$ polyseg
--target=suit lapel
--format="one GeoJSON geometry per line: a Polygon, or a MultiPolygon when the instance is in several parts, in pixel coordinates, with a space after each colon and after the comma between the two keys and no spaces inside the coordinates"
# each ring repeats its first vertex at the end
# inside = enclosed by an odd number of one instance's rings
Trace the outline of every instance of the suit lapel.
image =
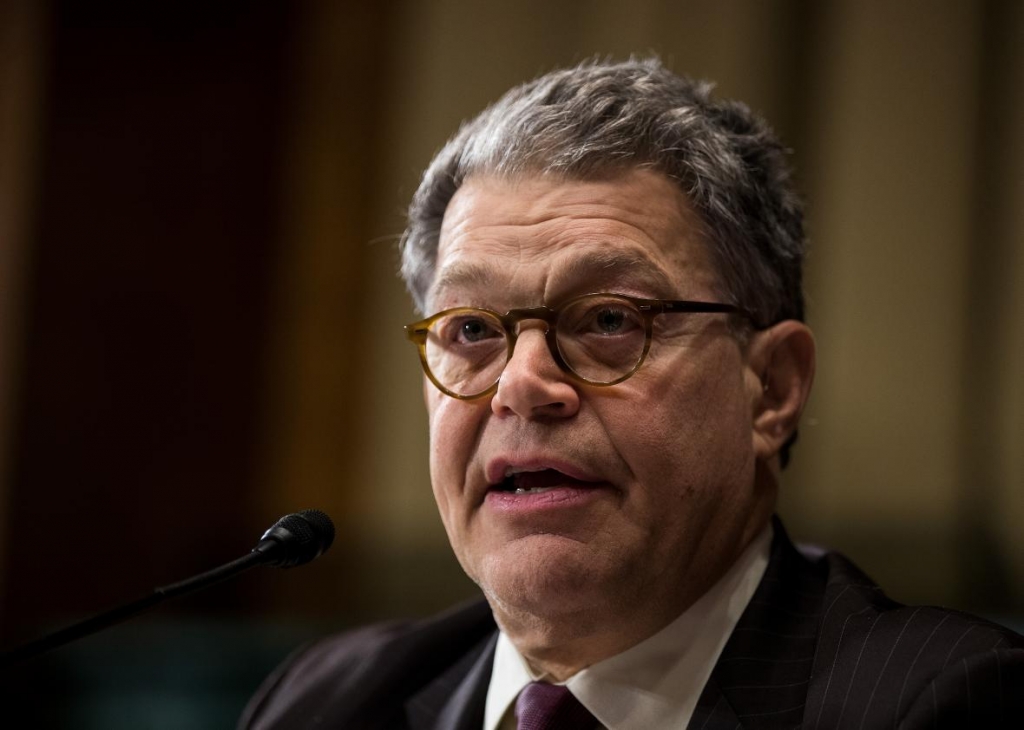
{"type": "Polygon", "coordinates": [[[764,577],[727,643],[699,700],[689,727],[693,730],[717,728],[743,728],[754,729],[798,726],[802,717],[813,663],[825,583],[824,574],[814,565],[799,554],[788,538],[780,522],[776,519],[771,558],[764,577]]]}
{"type": "Polygon", "coordinates": [[[406,710],[410,730],[479,730],[483,724],[485,700],[492,668],[497,636],[496,630],[484,638],[477,646],[407,701],[406,710]]]}
{"type": "Polygon", "coordinates": [[[688,726],[689,730],[716,730],[720,728],[738,728],[743,727],[737,716],[735,711],[722,692],[713,673],[709,679],[702,692],[688,726]]]}

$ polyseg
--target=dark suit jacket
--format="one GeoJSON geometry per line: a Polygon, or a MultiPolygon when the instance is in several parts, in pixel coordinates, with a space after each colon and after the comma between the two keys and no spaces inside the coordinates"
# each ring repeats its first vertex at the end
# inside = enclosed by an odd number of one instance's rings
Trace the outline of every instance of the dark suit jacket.
{"type": "MultiPolygon", "coordinates": [[[[834,552],[810,556],[795,549],[778,522],[767,572],[728,641],[702,694],[689,727],[695,729],[803,728],[807,730],[898,728],[1024,728],[1024,637],[970,615],[933,607],[908,607],[893,602],[849,561],[834,552]]],[[[264,683],[244,714],[240,727],[254,730],[312,728],[480,730],[497,633],[489,608],[482,600],[426,621],[378,626],[319,642],[299,651],[264,683]]]]}

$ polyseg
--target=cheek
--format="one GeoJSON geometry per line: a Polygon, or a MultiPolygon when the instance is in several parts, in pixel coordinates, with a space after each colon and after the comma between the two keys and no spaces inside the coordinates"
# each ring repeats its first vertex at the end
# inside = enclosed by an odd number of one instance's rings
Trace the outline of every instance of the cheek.
{"type": "Polygon", "coordinates": [[[473,452],[480,423],[482,408],[437,393],[427,395],[428,418],[430,441],[430,471],[434,495],[443,516],[447,521],[449,508],[461,503],[459,495],[463,492],[468,468],[473,452]]]}
{"type": "Polygon", "coordinates": [[[668,498],[694,497],[693,491],[713,489],[724,480],[731,481],[734,472],[745,464],[751,447],[751,422],[749,405],[738,369],[722,367],[704,369],[700,378],[690,378],[680,369],[675,379],[664,379],[662,388],[645,388],[629,397],[635,404],[632,419],[621,415],[608,421],[622,435],[623,455],[630,463],[638,479],[668,498]],[[714,377],[707,377],[707,373],[719,373],[714,377]]]}

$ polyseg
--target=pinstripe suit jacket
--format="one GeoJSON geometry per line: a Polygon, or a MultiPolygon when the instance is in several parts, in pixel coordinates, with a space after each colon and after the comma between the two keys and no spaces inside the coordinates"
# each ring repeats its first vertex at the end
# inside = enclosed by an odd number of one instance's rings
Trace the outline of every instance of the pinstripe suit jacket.
{"type": "MultiPolygon", "coordinates": [[[[768,571],[730,638],[702,694],[689,727],[693,730],[795,728],[811,730],[898,728],[1024,728],[1024,637],[970,615],[932,607],[908,607],[895,603],[845,558],[832,552],[809,556],[796,550],[778,522],[768,571]]],[[[316,728],[480,730],[496,638],[496,628],[487,605],[482,600],[427,621],[379,626],[319,642],[298,652],[264,683],[244,714],[240,727],[254,730],[316,728]]]]}

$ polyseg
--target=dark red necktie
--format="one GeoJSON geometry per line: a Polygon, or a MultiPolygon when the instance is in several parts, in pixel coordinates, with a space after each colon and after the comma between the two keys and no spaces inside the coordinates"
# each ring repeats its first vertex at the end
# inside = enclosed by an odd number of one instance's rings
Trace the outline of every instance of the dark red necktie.
{"type": "Polygon", "coordinates": [[[592,730],[598,727],[597,720],[590,713],[571,693],[568,688],[543,682],[532,682],[522,690],[516,701],[515,714],[517,721],[517,730],[592,730]]]}

